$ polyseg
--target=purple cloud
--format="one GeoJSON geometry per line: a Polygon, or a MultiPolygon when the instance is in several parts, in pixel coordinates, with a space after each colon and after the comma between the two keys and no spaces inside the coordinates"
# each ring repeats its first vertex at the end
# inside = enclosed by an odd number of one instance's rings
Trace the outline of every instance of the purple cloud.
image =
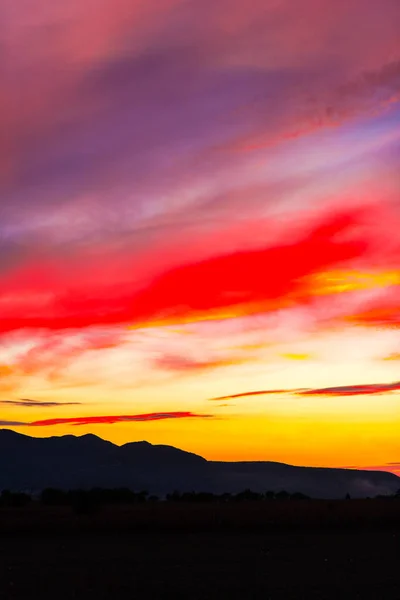
{"type": "Polygon", "coordinates": [[[385,394],[397,391],[400,391],[400,382],[367,384],[360,385],[338,386],[322,388],[282,389],[263,390],[246,392],[218,397],[209,398],[210,401],[220,401],[235,398],[243,398],[255,396],[282,394],[304,396],[349,396],[364,395],[385,394]]]}
{"type": "Polygon", "coordinates": [[[19,400],[0,400],[0,405],[12,405],[22,407],[34,408],[41,407],[55,407],[64,406],[79,405],[83,403],[78,402],[63,402],[47,401],[43,401],[27,399],[21,399],[19,400]]]}
{"type": "MultiPolygon", "coordinates": [[[[133,226],[143,221],[145,215],[166,215],[171,211],[167,196],[185,195],[189,183],[192,190],[206,178],[214,181],[206,195],[218,193],[221,176],[241,167],[246,160],[231,149],[268,144],[361,114],[399,92],[398,61],[400,52],[397,28],[400,8],[395,0],[385,0],[379,9],[358,0],[343,5],[307,0],[298,7],[286,0],[274,6],[255,0],[246,5],[218,0],[189,5],[178,0],[162,1],[152,8],[141,0],[130,5],[123,0],[102,2],[98,14],[107,11],[107,20],[94,18],[88,1],[69,3],[68,10],[53,10],[50,0],[42,0],[35,9],[35,19],[22,19],[19,11],[7,10],[0,38],[10,65],[3,77],[4,100],[1,107],[6,129],[4,139],[10,141],[1,173],[6,184],[2,222],[8,236],[21,238],[35,216],[38,230],[47,219],[50,232],[63,223],[58,211],[91,195],[96,199],[86,219],[84,214],[64,218],[72,230],[82,229],[83,239],[88,228],[106,230],[123,228],[129,214],[133,226]],[[110,204],[125,214],[120,221],[102,217],[110,204]],[[85,48],[75,42],[87,38],[85,48]]],[[[193,202],[188,198],[181,203],[186,215],[193,202]]]]}

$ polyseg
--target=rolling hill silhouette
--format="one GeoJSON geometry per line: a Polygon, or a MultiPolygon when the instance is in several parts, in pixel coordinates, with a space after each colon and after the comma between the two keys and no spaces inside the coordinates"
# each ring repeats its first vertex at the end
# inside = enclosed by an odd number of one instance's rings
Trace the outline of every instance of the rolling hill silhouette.
{"type": "Polygon", "coordinates": [[[145,490],[161,496],[174,490],[184,491],[204,491],[216,493],[236,493],[248,488],[258,492],[285,490],[289,492],[300,492],[316,498],[340,498],[349,493],[354,497],[363,497],[395,493],[400,487],[400,478],[392,473],[328,468],[297,467],[275,462],[226,462],[208,461],[200,456],[167,445],[153,445],[147,442],[134,442],[119,446],[91,434],[80,436],[67,435],[59,437],[37,438],[26,436],[7,429],[0,429],[0,489],[39,491],[46,487],[56,487],[64,489],[99,487],[129,487],[134,490],[145,490]]]}

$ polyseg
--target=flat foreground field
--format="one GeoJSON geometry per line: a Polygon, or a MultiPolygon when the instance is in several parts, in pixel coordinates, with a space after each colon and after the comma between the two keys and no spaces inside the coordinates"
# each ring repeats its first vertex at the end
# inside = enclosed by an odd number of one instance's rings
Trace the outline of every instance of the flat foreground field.
{"type": "Polygon", "coordinates": [[[21,537],[3,539],[0,543],[0,597],[5,600],[34,598],[50,600],[79,598],[86,599],[244,599],[367,599],[398,600],[400,596],[400,532],[373,532],[325,533],[237,534],[219,533],[171,534],[82,534],[75,536],[21,537]]]}
{"type": "MultiPolygon", "coordinates": [[[[400,600],[400,528],[397,522],[380,524],[358,523],[356,527],[317,526],[319,505],[315,504],[315,521],[309,527],[293,528],[291,522],[280,528],[256,527],[221,527],[219,522],[227,507],[222,507],[220,516],[209,512],[212,507],[203,507],[208,517],[213,514],[213,525],[205,528],[193,527],[203,513],[202,507],[155,507],[152,516],[159,515],[160,523],[146,531],[135,527],[140,510],[134,508],[116,509],[93,516],[77,516],[64,509],[43,509],[2,510],[0,516],[0,599],[5,600],[18,599],[59,600],[76,598],[89,599],[195,599],[243,600],[294,599],[367,599],[400,600]],[[170,526],[160,529],[162,514],[170,526]],[[185,526],[174,529],[178,522],[180,513],[185,526]]],[[[235,517],[242,521],[256,508],[249,505],[235,508],[235,517]]],[[[336,510],[356,512],[357,502],[351,502],[336,510]]]]}

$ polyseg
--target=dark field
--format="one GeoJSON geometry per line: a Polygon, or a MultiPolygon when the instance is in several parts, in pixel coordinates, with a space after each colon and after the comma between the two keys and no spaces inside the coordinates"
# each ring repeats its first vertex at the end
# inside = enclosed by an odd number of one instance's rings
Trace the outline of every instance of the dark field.
{"type": "Polygon", "coordinates": [[[171,598],[216,599],[334,599],[349,598],[400,600],[400,503],[396,501],[353,501],[329,502],[309,501],[296,503],[284,502],[245,504],[230,506],[161,504],[152,506],[105,508],[96,515],[75,515],[66,508],[29,507],[21,509],[1,509],[0,514],[0,598],[64,599],[68,598],[97,599],[171,598]]]}

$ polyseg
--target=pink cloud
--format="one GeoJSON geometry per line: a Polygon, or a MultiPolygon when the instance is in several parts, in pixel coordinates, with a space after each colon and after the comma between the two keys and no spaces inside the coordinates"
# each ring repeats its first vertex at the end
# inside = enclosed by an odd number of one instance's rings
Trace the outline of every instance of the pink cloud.
{"type": "MultiPolygon", "coordinates": [[[[24,375],[37,374],[46,374],[53,379],[57,378],[67,367],[80,358],[83,354],[93,351],[103,351],[121,347],[123,345],[125,332],[118,331],[103,331],[90,328],[83,332],[72,330],[67,336],[56,332],[47,332],[38,336],[30,337],[31,346],[29,350],[21,352],[14,360],[13,372],[24,375]]],[[[22,339],[30,336],[25,334],[22,339]]]]}
{"type": "Polygon", "coordinates": [[[186,373],[199,372],[206,371],[242,364],[249,361],[249,358],[236,356],[230,356],[215,358],[197,359],[179,355],[167,354],[158,358],[153,361],[153,365],[157,368],[168,371],[186,373]]]}

